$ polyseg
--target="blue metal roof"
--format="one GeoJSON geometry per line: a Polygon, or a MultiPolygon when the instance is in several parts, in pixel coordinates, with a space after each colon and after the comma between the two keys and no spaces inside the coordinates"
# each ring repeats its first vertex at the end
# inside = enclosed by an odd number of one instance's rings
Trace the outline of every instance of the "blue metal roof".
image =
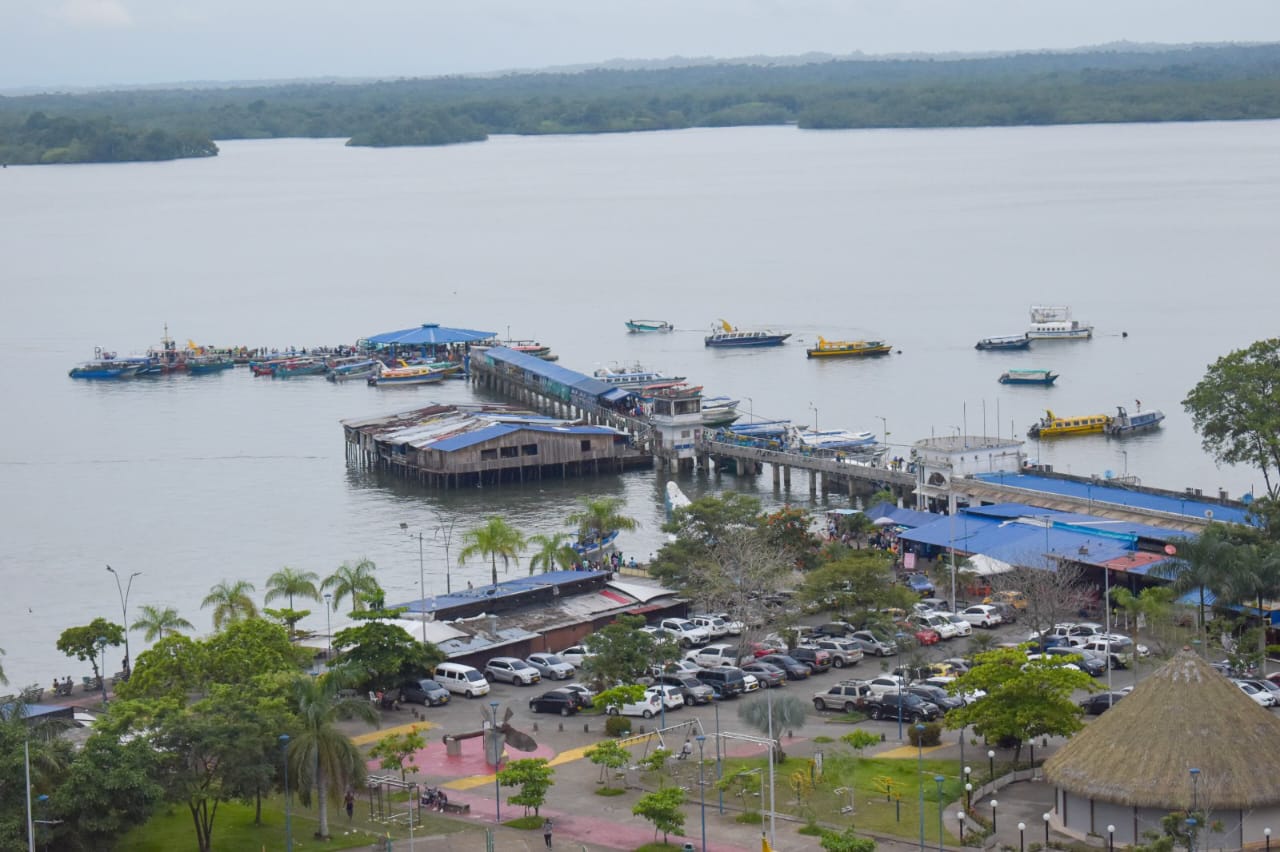
{"type": "Polygon", "coordinates": [[[482,331],[467,329],[442,327],[434,323],[425,323],[420,326],[388,332],[365,338],[368,343],[379,345],[445,345],[491,339],[496,336],[496,332],[482,331]]]}
{"type": "Polygon", "coordinates": [[[520,431],[582,435],[617,435],[617,431],[608,427],[598,426],[550,426],[533,423],[524,423],[516,424],[500,423],[453,436],[422,445],[424,449],[436,450],[450,452],[468,447],[520,431]]]}
{"type": "Polygon", "coordinates": [[[595,377],[585,375],[537,357],[502,347],[494,347],[485,351],[484,356],[490,360],[510,365],[553,382],[572,388],[592,397],[607,398],[608,392],[619,389],[595,377]]]}
{"type": "Polygon", "coordinates": [[[445,610],[479,601],[485,601],[520,594],[542,587],[554,587],[569,583],[575,583],[590,577],[608,574],[610,572],[592,571],[553,571],[502,581],[496,586],[486,585],[421,600],[414,600],[391,605],[392,609],[404,609],[414,612],[445,610]]]}
{"type": "Polygon", "coordinates": [[[897,525],[907,527],[919,527],[945,516],[934,513],[920,511],[903,508],[887,502],[882,502],[866,509],[864,513],[874,521],[882,517],[887,517],[897,525]]]}
{"type": "Polygon", "coordinates": [[[975,479],[1002,485],[1121,506],[1127,506],[1198,518],[1211,517],[1217,521],[1242,524],[1248,523],[1246,510],[1197,497],[1186,497],[1145,493],[1106,484],[1105,480],[1095,483],[1067,480],[1030,474],[1014,473],[976,474],[975,479]]]}

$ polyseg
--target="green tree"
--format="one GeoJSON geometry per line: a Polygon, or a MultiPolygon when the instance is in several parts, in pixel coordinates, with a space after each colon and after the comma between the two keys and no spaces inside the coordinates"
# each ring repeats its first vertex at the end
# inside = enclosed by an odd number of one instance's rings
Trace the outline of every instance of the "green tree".
{"type": "Polygon", "coordinates": [[[843,832],[825,831],[820,836],[819,844],[825,852],[875,852],[876,842],[872,839],[857,836],[853,826],[849,826],[843,832]]]}
{"type": "Polygon", "coordinates": [[[567,544],[568,536],[562,532],[549,535],[539,534],[530,537],[529,542],[537,548],[537,552],[529,558],[529,571],[531,575],[539,568],[545,573],[553,570],[569,568],[578,558],[577,553],[567,544]]]}
{"type": "Polygon", "coordinates": [[[1231,352],[1210,365],[1205,374],[1182,402],[1202,440],[1202,447],[1220,464],[1247,464],[1256,467],[1262,474],[1268,496],[1273,499],[1280,497],[1280,479],[1275,478],[1280,470],[1280,408],[1274,403],[1280,393],[1280,337],[1254,342],[1248,348],[1231,352]]]}
{"type": "Polygon", "coordinates": [[[506,768],[497,773],[498,782],[501,786],[520,787],[520,792],[509,797],[508,802],[524,807],[525,817],[531,809],[536,817],[540,808],[545,802],[546,796],[553,782],[554,771],[546,758],[531,758],[510,761],[506,768]]]}
{"type": "Polygon", "coordinates": [[[140,608],[141,616],[132,625],[130,629],[145,631],[144,638],[149,643],[168,636],[174,635],[183,630],[194,630],[194,626],[188,621],[180,616],[175,608],[152,605],[144,605],[140,608]]]}
{"type": "Polygon", "coordinates": [[[305,676],[296,678],[293,683],[292,707],[297,716],[297,732],[288,743],[286,752],[292,778],[297,779],[299,793],[303,803],[309,806],[313,795],[317,803],[318,815],[317,837],[324,839],[329,837],[328,804],[346,789],[362,783],[365,773],[363,758],[357,748],[338,726],[339,721],[354,718],[377,725],[377,715],[366,699],[344,697],[339,693],[349,678],[338,668],[316,678],[305,676]]]}
{"type": "Polygon", "coordinates": [[[633,682],[644,675],[652,666],[673,658],[678,651],[670,640],[657,640],[653,634],[640,631],[645,622],[644,617],[623,614],[615,621],[585,638],[585,644],[591,655],[585,658],[583,667],[598,685],[603,687],[633,682]]]}
{"type": "Polygon", "coordinates": [[[786,505],[783,509],[761,516],[759,526],[764,541],[779,549],[799,568],[806,570],[813,568],[816,564],[820,540],[811,531],[811,517],[807,511],[786,505]]]}
{"type": "Polygon", "coordinates": [[[630,759],[630,753],[618,744],[616,740],[608,739],[587,750],[584,754],[590,762],[600,767],[600,779],[606,789],[611,789],[611,779],[614,772],[627,765],[630,759]]]}
{"type": "Polygon", "coordinates": [[[72,746],[60,737],[52,724],[27,717],[25,704],[20,700],[6,699],[6,712],[0,715],[0,850],[27,850],[26,796],[24,751],[29,750],[32,802],[42,795],[54,795],[72,759],[72,746]]]}
{"type": "Polygon", "coordinates": [[[1152,568],[1152,574],[1172,581],[1171,586],[1176,596],[1195,591],[1198,599],[1198,629],[1203,633],[1206,623],[1206,592],[1218,593],[1223,590],[1230,565],[1236,557],[1236,546],[1225,524],[1209,523],[1198,537],[1173,538],[1170,543],[1175,549],[1174,558],[1155,564],[1152,568]]]}
{"type": "Polygon", "coordinates": [[[444,660],[444,654],[433,644],[420,642],[399,625],[378,621],[368,621],[339,631],[333,638],[333,645],[337,652],[336,663],[344,667],[357,679],[360,687],[375,690],[392,688],[408,677],[420,676],[434,669],[435,665],[444,660]]]}
{"type": "Polygon", "coordinates": [[[738,718],[766,736],[772,736],[774,744],[773,757],[775,763],[780,763],[786,760],[781,739],[784,732],[802,726],[807,716],[807,708],[804,702],[794,696],[787,695],[767,701],[756,701],[740,704],[738,708],[738,718]]]}
{"type": "Polygon", "coordinates": [[[682,787],[665,787],[641,797],[632,809],[632,813],[650,821],[655,827],[655,841],[660,831],[665,844],[671,833],[682,834],[684,829],[685,815],[682,809],[686,796],[682,787]]]}
{"type": "Polygon", "coordinates": [[[577,528],[579,540],[584,541],[603,536],[614,531],[630,531],[636,529],[639,525],[637,521],[621,512],[624,502],[620,497],[607,497],[592,499],[588,497],[582,497],[578,499],[582,507],[579,511],[570,514],[566,519],[568,526],[577,528]]]}
{"type": "Polygon", "coordinates": [[[49,796],[54,811],[50,816],[62,822],[54,830],[58,836],[53,848],[83,850],[110,849],[129,830],[146,822],[165,797],[165,792],[156,779],[159,756],[150,742],[140,737],[123,744],[114,736],[95,734],[88,738],[64,774],[59,777],[57,790],[49,796]]]}
{"type": "Polygon", "coordinates": [[[105,673],[99,671],[99,656],[104,645],[119,647],[124,642],[124,631],[121,626],[102,618],[96,618],[89,625],[68,628],[63,631],[56,643],[57,649],[77,660],[90,662],[96,679],[103,677],[105,673]]]}
{"type": "Polygon", "coordinates": [[[207,659],[208,650],[205,643],[180,634],[163,637],[150,648],[138,655],[129,681],[116,685],[116,693],[121,699],[156,701],[166,697],[174,701],[183,701],[189,693],[203,695],[208,685],[207,674],[209,667],[207,659]]]}
{"type": "Polygon", "coordinates": [[[216,630],[221,630],[225,625],[246,618],[253,618],[257,616],[257,608],[249,594],[255,590],[254,585],[245,580],[233,581],[224,580],[212,587],[209,594],[202,600],[201,609],[213,607],[213,625],[216,630]]]}
{"type": "Polygon", "coordinates": [[[329,576],[323,580],[321,588],[332,593],[332,604],[335,612],[343,599],[350,599],[353,612],[359,612],[365,609],[368,596],[378,596],[382,592],[375,578],[376,565],[372,560],[360,559],[353,564],[344,562],[329,576]]]}
{"type": "MultiPolygon", "coordinates": [[[[902,597],[903,586],[894,583],[891,555],[879,550],[845,550],[844,555],[807,573],[798,591],[801,601],[820,605],[850,618],[857,624],[863,623],[871,612],[891,606],[904,607],[902,597]]],[[[907,595],[915,595],[906,588],[907,595]]]]}
{"type": "Polygon", "coordinates": [[[370,757],[379,760],[379,765],[382,769],[400,771],[402,783],[406,777],[406,769],[417,772],[419,768],[414,761],[416,753],[426,748],[426,740],[415,725],[410,731],[390,734],[377,742],[369,752],[370,757]]]}
{"type": "Polygon", "coordinates": [[[500,517],[490,516],[484,525],[464,532],[462,538],[464,545],[459,553],[458,564],[462,565],[472,556],[488,557],[491,561],[491,584],[497,586],[497,559],[501,558],[505,568],[511,562],[519,562],[518,553],[525,545],[524,537],[500,517]]]}
{"type": "Polygon", "coordinates": [[[989,741],[1015,743],[1015,762],[1024,741],[1042,736],[1069,736],[1082,728],[1081,710],[1072,699],[1072,693],[1078,690],[1093,691],[1097,689],[1089,675],[1078,669],[1066,667],[1072,656],[1051,657],[1028,662],[1024,648],[996,648],[978,655],[972,668],[958,677],[947,688],[955,695],[982,689],[986,695],[970,704],[950,710],[945,717],[945,725],[952,730],[970,726],[989,741]]]}
{"type": "Polygon", "coordinates": [[[204,643],[207,651],[205,677],[209,682],[227,684],[246,684],[259,675],[274,673],[294,673],[303,668],[310,660],[310,654],[292,643],[284,627],[259,618],[253,618],[230,623],[226,629],[210,636],[204,643]]]}

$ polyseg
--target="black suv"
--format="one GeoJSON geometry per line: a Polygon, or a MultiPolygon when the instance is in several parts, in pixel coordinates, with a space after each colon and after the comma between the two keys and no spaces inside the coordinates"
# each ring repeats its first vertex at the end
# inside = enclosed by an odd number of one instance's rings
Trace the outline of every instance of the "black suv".
{"type": "Polygon", "coordinates": [[[932,721],[940,715],[940,710],[936,705],[909,692],[886,692],[877,699],[867,701],[867,712],[871,719],[876,720],[884,719],[891,720],[900,719],[914,723],[925,721],[932,721]]]}
{"type": "Polygon", "coordinates": [[[713,689],[716,698],[726,698],[735,697],[745,691],[746,685],[745,676],[740,668],[723,666],[697,672],[695,676],[700,681],[713,689]]]}
{"type": "Polygon", "coordinates": [[[944,713],[952,709],[964,706],[964,701],[959,697],[950,695],[940,687],[928,684],[913,684],[905,688],[907,692],[935,705],[944,713]]]}
{"type": "Polygon", "coordinates": [[[675,687],[684,700],[686,706],[710,703],[714,697],[714,690],[693,676],[671,673],[656,676],[653,680],[654,685],[666,685],[675,687]]]}
{"type": "Polygon", "coordinates": [[[788,654],[773,653],[759,657],[757,661],[771,664],[780,668],[785,672],[788,680],[798,680],[807,678],[811,675],[812,671],[808,665],[788,654]]]}
{"type": "Polygon", "coordinates": [[[821,624],[814,628],[813,633],[818,636],[825,636],[837,638],[842,638],[855,631],[855,629],[850,623],[840,621],[821,624]]]}
{"type": "Polygon", "coordinates": [[[530,711],[539,712],[558,713],[562,716],[569,716],[577,713],[581,706],[580,696],[575,692],[563,688],[549,691],[529,700],[530,711]]]}
{"type": "Polygon", "coordinates": [[[809,667],[814,674],[828,671],[832,666],[832,658],[830,653],[824,650],[801,646],[789,650],[789,656],[809,667]]]}

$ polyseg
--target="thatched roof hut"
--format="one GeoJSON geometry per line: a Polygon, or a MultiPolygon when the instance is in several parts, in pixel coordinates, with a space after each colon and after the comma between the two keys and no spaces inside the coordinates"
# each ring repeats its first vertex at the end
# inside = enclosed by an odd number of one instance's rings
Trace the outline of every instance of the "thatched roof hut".
{"type": "Polygon", "coordinates": [[[1126,805],[1176,809],[1191,808],[1193,792],[1190,768],[1200,769],[1200,795],[1212,799],[1213,806],[1244,809],[1280,803],[1280,774],[1260,770],[1265,762],[1280,751],[1280,719],[1256,703],[1193,652],[1184,650],[1137,686],[1134,691],[1075,736],[1044,764],[1045,778],[1063,789],[1126,805]]]}

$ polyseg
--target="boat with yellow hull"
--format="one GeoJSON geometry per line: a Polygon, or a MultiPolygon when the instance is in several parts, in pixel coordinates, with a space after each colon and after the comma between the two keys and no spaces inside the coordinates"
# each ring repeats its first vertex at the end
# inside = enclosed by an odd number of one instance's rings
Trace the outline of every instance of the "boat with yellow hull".
{"type": "Polygon", "coordinates": [[[1062,417],[1055,415],[1052,410],[1046,410],[1046,416],[1028,430],[1028,437],[1041,438],[1085,434],[1103,434],[1113,418],[1105,414],[1094,414],[1062,417]]]}
{"type": "Polygon", "coordinates": [[[805,349],[808,358],[828,357],[868,357],[885,355],[891,352],[892,347],[880,341],[829,341],[819,335],[817,347],[805,349]]]}

